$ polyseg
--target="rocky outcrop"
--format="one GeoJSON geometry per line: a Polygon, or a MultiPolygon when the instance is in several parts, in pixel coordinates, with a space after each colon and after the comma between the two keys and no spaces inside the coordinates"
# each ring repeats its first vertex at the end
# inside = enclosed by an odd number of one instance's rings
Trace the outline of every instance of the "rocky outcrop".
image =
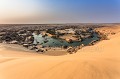
{"type": "MultiPolygon", "coordinates": [[[[93,35],[93,29],[92,28],[84,27],[84,28],[81,28],[81,27],[76,27],[76,26],[67,26],[67,27],[62,27],[60,26],[60,27],[58,27],[56,26],[56,27],[53,27],[51,26],[51,27],[48,27],[47,26],[43,30],[42,27],[40,28],[39,29],[37,28],[37,29],[35,28],[37,26],[30,28],[26,24],[25,27],[24,26],[22,27],[21,25],[20,27],[12,27],[10,28],[10,27],[6,28],[4,30],[2,30],[0,28],[1,32],[0,32],[0,42],[4,42],[9,44],[19,44],[22,45],[27,48],[27,49],[36,51],[36,52],[41,51],[42,53],[43,50],[42,47],[38,47],[38,44],[43,45],[43,46],[49,46],[49,47],[51,46],[52,47],[53,46],[54,47],[54,44],[55,46],[62,46],[62,48],[66,50],[66,48],[68,53],[72,54],[72,53],[76,53],[78,50],[81,49],[84,45],[80,45],[81,42],[84,41],[86,38],[92,38],[93,35]],[[63,32],[65,30],[68,32],[63,34],[59,34],[59,32],[56,31],[58,30],[63,32]],[[73,45],[76,45],[77,47],[74,46],[73,45]],[[73,47],[69,47],[69,46],[73,46],[73,47]],[[53,40],[53,39],[56,39],[56,40],[53,40]],[[78,42],[79,44],[76,44],[78,42]],[[80,45],[80,46],[77,46],[77,45],[80,45]],[[70,28],[72,28],[71,30],[70,28]],[[40,30],[41,28],[42,30],[40,30]],[[49,44],[50,42],[51,44],[49,44]],[[66,45],[65,47],[64,45],[66,45]],[[12,29],[12,28],[14,28],[12,29]],[[47,37],[49,37],[47,38],[47,37]],[[51,38],[53,38],[51,39],[51,38]],[[58,44],[58,43],[60,43],[58,44]],[[21,27],[22,27],[22,28],[21,27]],[[17,28],[17,29],[16,29],[17,28]],[[45,38],[46,38],[46,39],[45,38]],[[50,38],[50,39],[49,39],[50,38]],[[58,39],[58,40],[57,40],[58,39]],[[62,40],[63,40],[63,41],[62,40]],[[62,44],[61,44],[62,43],[62,44]],[[48,44],[48,45],[47,44],[48,44]],[[52,45],[53,44],[53,45],[52,45]]],[[[91,44],[94,44],[94,42],[91,43],[91,44]]],[[[29,26],[30,26],[30,25],[29,26]]],[[[31,25],[32,26],[32,25],[31,25]]]]}
{"type": "Polygon", "coordinates": [[[100,32],[97,32],[99,35],[100,40],[109,40],[108,35],[100,32]]]}
{"type": "Polygon", "coordinates": [[[75,48],[73,47],[69,47],[67,50],[68,53],[71,54],[75,53],[75,48]]]}
{"type": "Polygon", "coordinates": [[[34,50],[36,52],[44,52],[44,50],[43,49],[38,47],[38,46],[31,44],[23,44],[23,47],[25,47],[30,50],[34,50]]]}
{"type": "Polygon", "coordinates": [[[15,32],[6,32],[3,36],[2,34],[1,40],[3,41],[10,42],[15,40],[19,42],[22,40],[22,37],[20,36],[15,32]]]}
{"type": "Polygon", "coordinates": [[[71,39],[64,39],[69,43],[73,43],[73,40],[71,39]]]}
{"type": "Polygon", "coordinates": [[[79,45],[81,46],[73,47],[69,47],[67,50],[67,51],[69,54],[73,54],[77,52],[78,50],[83,48],[84,46],[84,44],[79,45]]]}
{"type": "Polygon", "coordinates": [[[91,46],[95,45],[98,41],[99,40],[94,40],[92,41],[87,45],[91,46]]]}

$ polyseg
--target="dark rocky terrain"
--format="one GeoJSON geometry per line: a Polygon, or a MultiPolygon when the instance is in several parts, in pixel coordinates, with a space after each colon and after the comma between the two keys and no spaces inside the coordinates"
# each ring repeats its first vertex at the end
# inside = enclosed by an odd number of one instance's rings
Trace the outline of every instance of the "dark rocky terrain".
{"type": "MultiPolygon", "coordinates": [[[[39,52],[43,52],[47,49],[44,50],[40,48],[44,48],[45,47],[41,45],[42,44],[34,44],[32,43],[36,40],[35,39],[33,35],[34,32],[37,35],[42,34],[42,37],[50,36],[48,37],[63,39],[70,43],[72,43],[74,41],[79,41],[79,42],[83,41],[83,40],[88,38],[92,38],[94,33],[98,34],[99,36],[97,37],[101,40],[103,40],[108,39],[106,38],[108,37],[103,34],[95,31],[94,29],[106,26],[112,26],[112,24],[1,24],[0,27],[0,42],[2,43],[13,44],[17,44],[22,45],[27,48],[31,50],[35,50],[36,52],[41,51],[39,52]],[[69,39],[69,35],[73,37],[71,37],[69,39]],[[40,45],[42,46],[37,47],[39,46],[38,45],[40,45]],[[67,31],[70,30],[69,32],[67,31]]],[[[77,47],[72,47],[64,46],[63,44],[62,48],[68,49],[67,51],[70,53],[72,53],[77,50],[81,48],[82,46],[83,48],[83,44],[82,43],[80,47],[76,46],[77,47]]],[[[90,42],[89,45],[93,45],[100,40],[94,40],[90,42]]],[[[47,42],[46,40],[45,42],[47,42]]]]}

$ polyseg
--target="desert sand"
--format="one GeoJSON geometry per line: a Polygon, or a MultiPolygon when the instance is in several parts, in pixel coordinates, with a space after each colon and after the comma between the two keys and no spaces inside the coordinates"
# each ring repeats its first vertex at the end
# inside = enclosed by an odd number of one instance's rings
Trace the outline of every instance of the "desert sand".
{"type": "MultiPolygon", "coordinates": [[[[119,33],[120,31],[115,31],[116,30],[120,29],[120,28],[115,28],[117,29],[114,29],[115,35],[109,35],[110,39],[111,40],[105,40],[100,42],[93,46],[84,47],[83,49],[79,50],[76,54],[61,56],[50,56],[42,55],[31,53],[21,51],[13,50],[6,49],[3,45],[0,45],[0,79],[120,79],[120,33],[119,33]]],[[[108,32],[109,30],[107,29],[103,29],[108,32]]]]}

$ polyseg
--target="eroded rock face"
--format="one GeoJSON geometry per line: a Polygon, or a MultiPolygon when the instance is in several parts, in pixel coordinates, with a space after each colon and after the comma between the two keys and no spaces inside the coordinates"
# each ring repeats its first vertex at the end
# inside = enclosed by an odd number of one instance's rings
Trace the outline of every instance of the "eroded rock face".
{"type": "Polygon", "coordinates": [[[67,51],[69,54],[73,54],[77,52],[78,50],[83,48],[85,45],[83,44],[79,45],[81,46],[73,47],[68,47],[67,51]]]}
{"type": "Polygon", "coordinates": [[[6,32],[0,32],[0,36],[2,36],[6,34],[6,32]]]}
{"type": "Polygon", "coordinates": [[[67,49],[69,47],[67,46],[62,46],[63,49],[67,49]]]}
{"type": "Polygon", "coordinates": [[[15,40],[14,40],[9,43],[11,44],[18,44],[19,42],[15,40]]]}
{"type": "MultiPolygon", "coordinates": [[[[40,51],[40,52],[44,51],[42,49],[42,47],[36,47],[40,45],[39,44],[43,46],[51,47],[54,46],[63,46],[62,48],[66,50],[67,48],[67,52],[71,54],[75,53],[75,52],[83,47],[82,45],[79,47],[78,44],[77,44],[74,42],[80,43],[79,46],[81,43],[80,42],[84,41],[85,38],[91,38],[92,34],[92,31],[94,30],[90,29],[89,30],[84,28],[82,29],[78,29],[76,30],[78,31],[74,31],[77,29],[74,28],[75,29],[71,29],[67,30],[70,31],[64,34],[58,34],[60,33],[56,32],[56,29],[50,30],[52,29],[48,30],[43,30],[42,31],[38,29],[39,30],[35,31],[35,27],[31,30],[26,29],[26,28],[13,31],[13,29],[10,30],[12,31],[8,30],[10,31],[5,30],[1,32],[0,33],[0,42],[6,41],[5,42],[5,43],[14,44],[18,44],[22,45],[27,48],[27,49],[36,51],[36,52],[40,51]],[[60,36],[62,36],[65,38],[60,38],[60,36]],[[39,32],[43,32],[45,34],[43,34],[39,32]],[[55,40],[57,39],[63,39],[61,40],[55,40]],[[70,46],[74,46],[72,47],[68,47],[70,46]],[[74,47],[75,46],[78,46],[78,47],[74,47]],[[58,43],[61,42],[60,44],[58,43]],[[46,33],[47,32],[49,33],[46,33]],[[52,44],[49,44],[50,43],[52,44]],[[47,45],[44,45],[45,44],[47,45]],[[65,45],[67,46],[64,46],[65,45]]],[[[61,29],[61,31],[65,31],[63,30],[67,29],[69,28],[63,28],[65,29],[61,29]]],[[[46,28],[48,29],[48,27],[46,28]]]]}
{"type": "Polygon", "coordinates": [[[69,43],[73,43],[73,40],[71,39],[64,39],[69,43]]]}
{"type": "Polygon", "coordinates": [[[73,47],[69,47],[67,50],[68,53],[71,54],[75,53],[75,48],[73,47]]]}
{"type": "Polygon", "coordinates": [[[2,43],[2,36],[0,36],[0,43],[2,43]]]}
{"type": "Polygon", "coordinates": [[[1,40],[3,40],[7,42],[10,42],[14,40],[19,41],[21,40],[19,35],[15,32],[7,32],[3,35],[2,36],[1,40]]]}
{"type": "Polygon", "coordinates": [[[19,43],[17,44],[24,43],[33,43],[34,40],[32,34],[29,32],[26,33],[22,32],[21,34],[21,31],[19,35],[19,32],[10,32],[12,31],[8,32],[10,31],[2,33],[0,35],[0,41],[5,41],[6,43],[10,43],[14,44],[19,43]]]}
{"type": "Polygon", "coordinates": [[[34,40],[34,37],[32,35],[27,37],[26,36],[25,43],[29,44],[33,44],[34,40]]]}
{"type": "Polygon", "coordinates": [[[21,34],[25,34],[26,32],[26,30],[20,30],[16,33],[21,34]]]}

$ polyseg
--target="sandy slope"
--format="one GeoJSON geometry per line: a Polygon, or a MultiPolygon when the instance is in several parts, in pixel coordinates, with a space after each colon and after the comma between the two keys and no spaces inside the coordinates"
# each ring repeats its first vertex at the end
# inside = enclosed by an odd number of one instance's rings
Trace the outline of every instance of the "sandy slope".
{"type": "Polygon", "coordinates": [[[29,54],[26,57],[27,53],[23,52],[11,51],[4,49],[5,48],[1,46],[0,49],[0,79],[120,79],[120,33],[117,34],[113,36],[115,37],[110,39],[111,40],[102,41],[94,46],[86,47],[80,50],[75,54],[74,55],[60,56],[55,56],[57,57],[51,56],[39,56],[36,54],[29,54]]]}

